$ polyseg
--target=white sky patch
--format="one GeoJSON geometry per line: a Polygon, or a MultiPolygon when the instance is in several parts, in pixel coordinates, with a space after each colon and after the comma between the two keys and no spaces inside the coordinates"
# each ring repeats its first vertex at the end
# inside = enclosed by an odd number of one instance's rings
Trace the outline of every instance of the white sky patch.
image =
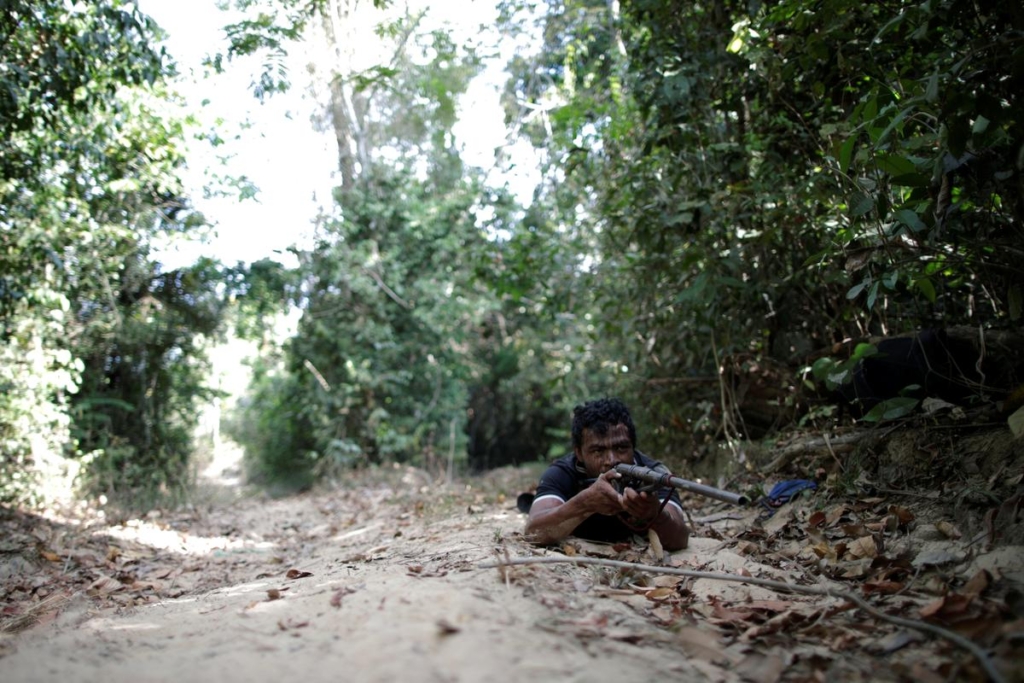
{"type": "MultiPolygon", "coordinates": [[[[332,190],[339,183],[336,142],[332,131],[317,132],[310,119],[323,108],[311,94],[306,62],[317,59],[306,44],[289,47],[290,90],[257,100],[248,86],[260,63],[253,59],[226,63],[226,73],[204,77],[203,57],[227,50],[221,27],[240,18],[237,13],[218,10],[213,0],[139,0],[140,10],[154,18],[169,35],[166,46],[182,75],[176,89],[187,98],[186,111],[198,117],[204,130],[215,128],[225,143],[216,149],[201,141],[189,141],[186,191],[195,206],[216,228],[209,240],[192,239],[157,245],[156,257],[167,269],[190,264],[203,255],[231,264],[269,257],[291,266],[295,261],[284,251],[291,245],[311,247],[317,216],[334,213],[332,190]],[[256,199],[241,200],[236,196],[206,198],[202,195],[210,173],[247,177],[259,190],[256,199]],[[219,158],[228,156],[225,166],[219,158]]],[[[465,163],[484,169],[491,186],[506,186],[526,205],[539,179],[539,156],[525,140],[509,144],[499,97],[506,77],[503,68],[515,51],[527,48],[527,42],[500,41],[495,26],[497,14],[493,0],[445,3],[412,0],[411,8],[428,7],[423,29],[451,26],[456,44],[478,44],[483,55],[493,55],[460,101],[459,120],[454,130],[465,163]],[[496,152],[500,147],[511,162],[496,162],[496,152]]],[[[378,64],[381,40],[370,31],[355,53],[378,64]]]]}
{"type": "MultiPolygon", "coordinates": [[[[227,50],[221,26],[239,18],[236,13],[219,11],[211,0],[140,0],[140,9],[154,18],[170,35],[165,46],[178,65],[181,76],[175,87],[186,99],[186,111],[200,119],[202,131],[215,130],[225,143],[215,149],[203,141],[190,140],[187,155],[189,169],[185,176],[186,190],[194,205],[215,227],[215,234],[205,243],[197,239],[179,240],[169,245],[159,245],[158,257],[168,269],[191,263],[201,256],[211,256],[231,265],[238,261],[251,262],[266,257],[288,262],[282,250],[311,237],[313,221],[323,206],[330,206],[336,157],[331,137],[314,131],[309,119],[315,105],[303,96],[304,84],[298,83],[289,95],[269,97],[261,104],[248,87],[259,64],[254,60],[226,64],[226,73],[204,77],[203,57],[227,50]],[[246,177],[260,189],[256,199],[240,200],[237,196],[203,197],[208,173],[246,177]]],[[[292,78],[302,76],[293,69],[292,78]]]]}

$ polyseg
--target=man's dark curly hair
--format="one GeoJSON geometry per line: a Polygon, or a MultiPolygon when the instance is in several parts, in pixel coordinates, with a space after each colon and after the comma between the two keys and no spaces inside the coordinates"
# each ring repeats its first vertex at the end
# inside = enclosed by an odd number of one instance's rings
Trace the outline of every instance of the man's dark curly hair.
{"type": "Polygon", "coordinates": [[[616,398],[602,398],[578,405],[573,409],[572,434],[572,441],[574,449],[582,446],[583,430],[589,429],[599,436],[604,436],[611,427],[621,424],[626,426],[630,440],[636,449],[637,442],[635,426],[628,409],[622,401],[616,398]]]}

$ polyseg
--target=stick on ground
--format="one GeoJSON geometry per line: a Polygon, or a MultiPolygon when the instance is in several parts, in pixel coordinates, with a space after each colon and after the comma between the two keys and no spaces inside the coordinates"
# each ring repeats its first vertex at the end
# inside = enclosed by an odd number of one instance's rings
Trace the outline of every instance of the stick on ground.
{"type": "Polygon", "coordinates": [[[817,586],[800,586],[779,581],[735,575],[648,565],[601,558],[556,556],[509,558],[481,563],[478,568],[497,568],[518,565],[568,563],[582,565],[594,565],[641,571],[656,574],[671,575],[742,583],[770,588],[778,591],[838,598],[852,603],[876,619],[941,637],[970,652],[977,660],[993,683],[1006,683],[1005,677],[999,672],[986,652],[973,642],[947,629],[925,622],[885,614],[854,593],[817,586]]]}

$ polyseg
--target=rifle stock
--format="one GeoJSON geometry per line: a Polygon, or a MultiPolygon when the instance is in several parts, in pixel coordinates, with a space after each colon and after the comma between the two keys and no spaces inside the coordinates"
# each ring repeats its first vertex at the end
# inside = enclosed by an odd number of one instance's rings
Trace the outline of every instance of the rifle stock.
{"type": "Polygon", "coordinates": [[[664,472],[638,465],[618,464],[614,469],[625,478],[641,481],[658,488],[667,488],[672,487],[739,506],[745,506],[749,504],[749,499],[745,496],[677,477],[666,471],[664,472]]]}

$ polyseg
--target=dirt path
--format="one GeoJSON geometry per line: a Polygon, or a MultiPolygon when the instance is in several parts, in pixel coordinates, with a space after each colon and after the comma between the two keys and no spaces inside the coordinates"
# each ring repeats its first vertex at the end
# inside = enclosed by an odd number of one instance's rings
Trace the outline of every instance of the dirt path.
{"type": "MultiPolygon", "coordinates": [[[[653,680],[721,681],[834,680],[985,680],[972,656],[942,640],[877,621],[833,598],[784,594],[757,586],[565,564],[494,569],[479,569],[480,563],[506,556],[577,554],[645,562],[862,591],[888,612],[914,618],[928,615],[990,647],[1007,680],[1023,680],[1013,653],[1024,627],[1007,609],[1007,588],[1024,584],[1021,548],[1013,545],[978,554],[949,539],[893,533],[885,552],[855,551],[828,579],[820,569],[841,542],[831,529],[889,522],[888,502],[853,502],[818,510],[809,502],[785,507],[769,520],[756,522],[757,512],[737,515],[717,504],[690,512],[703,515],[689,549],[658,559],[644,543],[624,548],[574,542],[559,549],[536,550],[522,540],[523,517],[514,509],[515,482],[476,481],[475,488],[439,491],[409,479],[390,485],[311,494],[276,501],[249,499],[199,512],[84,530],[42,519],[9,519],[3,579],[6,633],[0,635],[0,678],[4,681],[253,681],[289,679],[383,681],[600,681],[653,680]],[[948,582],[943,604],[919,588],[922,575],[934,567],[948,582]],[[952,600],[983,567],[990,582],[964,601],[952,600]],[[917,555],[898,554],[898,539],[907,538],[917,555]],[[37,556],[12,552],[29,542],[37,556]]],[[[866,532],[847,528],[842,538],[866,532]]]]}

